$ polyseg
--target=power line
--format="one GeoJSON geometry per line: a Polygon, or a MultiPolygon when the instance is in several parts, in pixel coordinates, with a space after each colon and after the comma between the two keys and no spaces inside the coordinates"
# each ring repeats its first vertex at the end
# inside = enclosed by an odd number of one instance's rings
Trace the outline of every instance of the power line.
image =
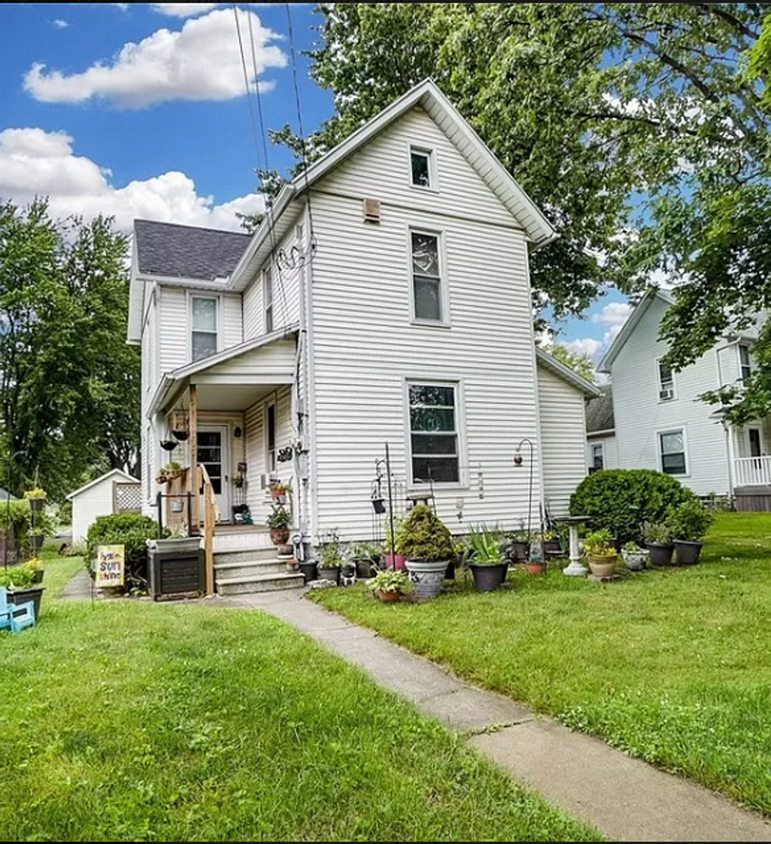
{"type": "Polygon", "coordinates": [[[260,156],[259,143],[251,98],[251,93],[248,80],[248,74],[238,14],[238,8],[235,3],[233,8],[242,67],[248,107],[249,112],[250,124],[255,147],[257,166],[260,167],[260,156]]]}

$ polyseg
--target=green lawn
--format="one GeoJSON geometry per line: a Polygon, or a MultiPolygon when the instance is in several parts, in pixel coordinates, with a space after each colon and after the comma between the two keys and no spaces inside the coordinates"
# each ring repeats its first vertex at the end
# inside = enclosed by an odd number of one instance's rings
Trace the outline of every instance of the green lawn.
{"type": "Polygon", "coordinates": [[[53,596],[81,564],[78,559],[48,560],[40,625],[15,636],[0,632],[0,728],[3,738],[0,760],[0,840],[61,841],[365,840],[370,841],[495,840],[511,841],[594,841],[598,834],[554,810],[465,747],[463,742],[299,633],[261,613],[201,606],[130,601],[63,602],[53,596]]]}
{"type": "Polygon", "coordinates": [[[697,566],[628,574],[622,581],[604,585],[564,576],[557,569],[545,577],[533,577],[520,570],[510,575],[511,589],[485,594],[462,588],[426,604],[385,605],[373,599],[361,588],[313,592],[314,599],[480,685],[503,692],[541,712],[556,716],[573,728],[596,735],[638,757],[719,790],[743,804],[771,815],[771,514],[720,514],[697,566]]]}

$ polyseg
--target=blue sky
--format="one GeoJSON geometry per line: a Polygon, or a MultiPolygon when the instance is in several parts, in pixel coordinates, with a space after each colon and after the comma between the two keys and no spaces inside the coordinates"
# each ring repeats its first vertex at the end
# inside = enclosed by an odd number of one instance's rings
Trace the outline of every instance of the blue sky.
{"type": "MultiPolygon", "coordinates": [[[[260,206],[254,169],[264,165],[262,148],[255,149],[232,4],[35,4],[0,5],[0,197],[24,204],[37,194],[50,196],[52,211],[60,217],[74,212],[89,217],[100,212],[115,215],[118,226],[128,231],[135,216],[198,225],[233,227],[234,211],[254,211],[260,206]]],[[[253,37],[265,127],[297,126],[286,4],[241,4],[239,18],[251,82],[254,78],[249,25],[253,37]]],[[[308,59],[300,53],[313,45],[318,20],[311,4],[290,4],[304,131],[310,132],[332,113],[332,94],[317,88],[308,75],[308,59]]],[[[569,321],[559,339],[598,358],[627,313],[622,297],[613,291],[587,312],[586,319],[569,321]]],[[[293,162],[286,150],[268,145],[269,167],[284,170],[293,162]]]]}

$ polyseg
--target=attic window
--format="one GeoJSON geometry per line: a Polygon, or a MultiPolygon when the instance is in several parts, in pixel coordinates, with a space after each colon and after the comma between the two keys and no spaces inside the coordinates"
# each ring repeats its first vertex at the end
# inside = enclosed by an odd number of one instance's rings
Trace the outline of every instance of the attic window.
{"type": "Polygon", "coordinates": [[[434,188],[434,179],[432,178],[433,164],[433,153],[429,150],[419,149],[412,147],[410,148],[411,166],[411,181],[413,186],[425,188],[434,188]]]}

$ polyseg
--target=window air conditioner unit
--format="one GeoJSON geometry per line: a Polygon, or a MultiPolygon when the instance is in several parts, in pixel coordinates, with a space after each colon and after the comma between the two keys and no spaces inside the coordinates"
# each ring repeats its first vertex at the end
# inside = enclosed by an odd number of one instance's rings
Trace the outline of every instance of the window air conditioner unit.
{"type": "Polygon", "coordinates": [[[660,390],[659,395],[661,401],[665,401],[670,400],[674,398],[674,392],[673,388],[667,388],[660,390]]]}
{"type": "Polygon", "coordinates": [[[365,222],[374,223],[380,223],[380,201],[376,199],[363,199],[363,218],[365,222]]]}

